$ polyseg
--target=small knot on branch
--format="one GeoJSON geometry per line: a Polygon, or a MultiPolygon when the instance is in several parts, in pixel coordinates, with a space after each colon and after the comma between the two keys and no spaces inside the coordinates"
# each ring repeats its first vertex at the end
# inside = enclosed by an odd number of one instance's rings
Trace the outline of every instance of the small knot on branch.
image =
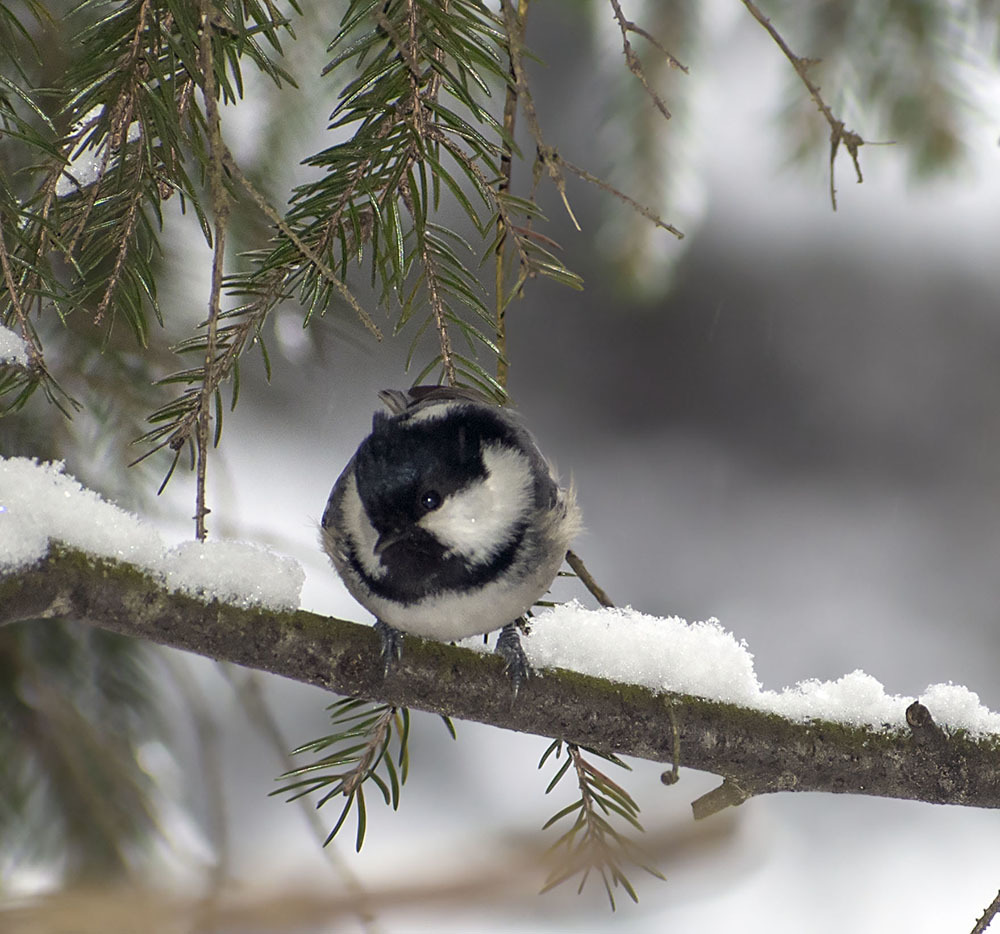
{"type": "Polygon", "coordinates": [[[907,707],[905,714],[906,721],[911,730],[915,740],[921,745],[927,745],[942,746],[947,743],[948,737],[944,730],[935,722],[928,708],[917,700],[907,707]]]}
{"type": "Polygon", "coordinates": [[[752,793],[743,789],[733,780],[726,778],[721,785],[692,802],[693,817],[697,820],[703,819],[731,806],[738,806],[751,797],[752,793]]]}

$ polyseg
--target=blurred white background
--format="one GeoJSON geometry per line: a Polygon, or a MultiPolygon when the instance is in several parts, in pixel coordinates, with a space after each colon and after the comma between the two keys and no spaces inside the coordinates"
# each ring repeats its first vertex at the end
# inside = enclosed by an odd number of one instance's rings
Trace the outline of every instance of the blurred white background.
{"type": "MultiPolygon", "coordinates": [[[[510,313],[511,393],[544,450],[576,482],[588,530],[577,549],[613,599],[653,614],[719,620],[750,645],[765,688],[865,669],[894,693],[917,694],[931,681],[964,683],[1000,709],[1000,592],[1000,172],[995,75],[981,73],[982,105],[993,102],[964,141],[972,156],[958,175],[917,186],[908,181],[897,147],[863,147],[860,186],[844,153],[837,160],[839,211],[831,212],[824,155],[791,169],[772,119],[792,69],[739,4],[715,4],[692,69],[681,177],[685,242],[651,232],[647,262],[672,269],[673,286],[664,299],[647,283],[616,280],[606,256],[617,234],[600,215],[602,202],[577,185],[569,191],[584,231],[576,234],[554,201],[549,215],[570,267],[585,274],[584,293],[534,281],[510,313]]],[[[460,722],[455,743],[434,717],[414,714],[410,779],[395,815],[371,799],[367,843],[356,856],[349,831],[335,844],[364,885],[374,891],[459,882],[495,866],[494,885],[439,899],[386,900],[376,927],[385,932],[565,930],[799,932],[968,931],[1000,885],[999,817],[995,813],[844,796],[792,795],[756,800],[695,827],[688,806],[717,779],[687,770],[672,789],[659,783],[660,765],[638,762],[623,783],[639,800],[666,884],[635,873],[639,905],[622,896],[612,917],[598,885],[537,896],[544,875],[515,873],[521,845],[551,842],[539,828],[569,798],[542,795],[553,769],[535,770],[547,741],[460,722]]],[[[322,319],[313,345],[290,310],[276,318],[277,358],[270,387],[247,365],[241,404],[230,418],[211,478],[212,534],[268,542],[306,566],[305,608],[358,620],[368,618],[348,597],[317,547],[316,530],[330,487],[367,428],[378,388],[405,384],[406,337],[384,348],[322,319]]],[[[225,752],[222,779],[228,794],[229,868],[236,890],[258,897],[284,892],[334,893],[342,885],[297,807],[266,796],[282,767],[228,688],[198,662],[225,752]]],[[[528,40],[562,77],[537,92],[540,115],[569,158],[582,163],[608,117],[568,91],[587,63],[572,61],[573,41],[552,26],[566,11],[533,10],[528,40]]],[[[327,733],[322,692],[270,679],[266,686],[290,747],[327,733]]],[[[176,781],[198,815],[206,808],[205,790],[182,777],[199,774],[193,745],[176,781]]],[[[187,519],[193,502],[187,478],[176,477],[163,512],[187,519]]],[[[195,878],[199,864],[178,826],[173,871],[195,878]]],[[[621,68],[617,31],[609,18],[608,67],[621,68]]],[[[349,914],[314,931],[360,930],[349,914]]],[[[208,294],[195,276],[177,299],[208,294]]],[[[192,254],[207,270],[208,252],[192,240],[192,254]]],[[[320,814],[329,826],[340,812],[335,806],[320,814]]]]}

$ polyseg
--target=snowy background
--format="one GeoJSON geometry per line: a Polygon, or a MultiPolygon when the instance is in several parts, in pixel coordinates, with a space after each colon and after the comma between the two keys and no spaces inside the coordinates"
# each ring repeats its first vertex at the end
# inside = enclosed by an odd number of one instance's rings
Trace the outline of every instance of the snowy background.
{"type": "MultiPolygon", "coordinates": [[[[788,66],[749,18],[719,18],[707,61],[691,116],[697,170],[685,244],[658,239],[665,262],[679,257],[675,287],[666,301],[631,298],[600,270],[607,241],[594,210],[580,209],[585,231],[577,236],[552,212],[571,267],[587,274],[582,295],[537,282],[511,313],[511,392],[546,453],[576,482],[587,527],[577,549],[613,599],[654,615],[718,620],[753,650],[757,674],[767,690],[863,668],[893,693],[917,695],[932,681],[969,685],[992,710],[1000,709],[998,563],[1000,559],[1000,160],[996,120],[984,119],[968,145],[978,155],[960,177],[913,188],[890,148],[863,148],[864,185],[855,185],[848,161],[838,161],[839,212],[830,212],[823,157],[809,170],[786,170],[778,139],[767,132],[788,66]]],[[[496,866],[496,892],[466,905],[446,900],[380,910],[379,928],[388,932],[562,930],[798,932],[967,931],[1000,886],[999,815],[987,812],[845,796],[787,795],[756,801],[693,829],[689,804],[718,780],[686,770],[674,788],[660,785],[661,765],[639,762],[623,783],[639,800],[667,884],[635,875],[641,901],[608,915],[598,886],[578,898],[571,887],[538,898],[541,874],[505,884],[505,856],[569,799],[543,797],[552,770],[534,770],[547,741],[463,723],[454,744],[434,717],[414,716],[411,774],[398,815],[371,805],[367,843],[359,857],[342,841],[343,856],[371,889],[418,884],[496,866]]],[[[296,558],[306,570],[303,606],[320,612],[364,620],[317,548],[316,527],[332,483],[368,427],[377,389],[404,383],[405,342],[386,351],[327,330],[320,360],[307,348],[291,312],[277,320],[278,346],[285,359],[269,387],[246,370],[240,406],[230,418],[210,483],[212,534],[257,541],[296,558]]],[[[266,797],[282,767],[206,662],[191,662],[220,727],[231,836],[230,870],[242,892],[330,891],[334,876],[297,808],[266,797]]],[[[326,733],[323,693],[277,680],[266,685],[291,746],[326,733]]],[[[178,880],[194,878],[205,854],[189,821],[178,815],[167,860],[178,880]]],[[[165,791],[184,794],[196,816],[206,805],[189,736],[176,771],[162,763],[165,791]]],[[[158,521],[168,539],[190,535],[191,487],[175,477],[158,521]]],[[[599,130],[600,116],[569,105],[559,140],[568,153],[599,130]]],[[[559,87],[537,97],[542,116],[560,114],[559,87]]],[[[207,268],[208,255],[192,237],[189,248],[207,268]]],[[[357,929],[349,919],[316,931],[357,929]]]]}

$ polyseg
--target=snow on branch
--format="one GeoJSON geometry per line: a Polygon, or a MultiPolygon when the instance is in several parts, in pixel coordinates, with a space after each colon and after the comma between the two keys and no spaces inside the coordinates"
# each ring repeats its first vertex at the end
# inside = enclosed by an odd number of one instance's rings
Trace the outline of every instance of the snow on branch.
{"type": "Polygon", "coordinates": [[[457,646],[407,636],[403,660],[385,677],[377,637],[370,627],[296,610],[303,573],[296,563],[247,544],[190,542],[170,550],[146,523],[108,503],[54,466],[22,458],[0,459],[0,623],[60,617],[313,684],[335,692],[541,735],[596,749],[710,771],[723,777],[723,784],[693,804],[699,817],[759,794],[788,790],[850,793],[1000,808],[1000,715],[983,708],[974,692],[957,685],[932,685],[920,699],[889,695],[873,677],[857,671],[834,682],[807,681],[779,692],[761,689],[747,646],[713,620],[695,623],[612,608],[591,611],[573,602],[537,616],[523,644],[536,674],[512,701],[501,658],[484,652],[481,639],[457,646]]]}
{"type": "Polygon", "coordinates": [[[242,606],[260,606],[278,609],[298,606],[304,574],[298,563],[256,545],[230,541],[206,542],[188,541],[170,549],[154,528],[140,518],[108,502],[64,472],[62,463],[40,463],[30,458],[0,458],[0,574],[29,564],[45,555],[51,542],[58,542],[98,557],[113,558],[134,565],[171,590],[178,590],[205,600],[217,599],[242,606]]]}
{"type": "Polygon", "coordinates": [[[27,366],[29,360],[29,356],[27,344],[21,337],[12,331],[0,326],[0,364],[27,366]]]}
{"type": "Polygon", "coordinates": [[[906,725],[886,729],[819,720],[799,721],[739,704],[620,683],[566,670],[546,668],[524,685],[513,704],[500,657],[408,636],[402,662],[384,679],[377,636],[370,627],[301,611],[277,611],[201,600],[169,589],[160,579],[129,564],[54,545],[44,559],[0,577],[0,623],[67,616],[87,624],[313,684],[335,692],[476,721],[656,761],[672,762],[676,753],[681,765],[722,775],[723,786],[693,804],[699,817],[758,794],[789,790],[851,793],[984,807],[1000,807],[1000,736],[946,731],[933,721],[933,710],[913,701],[906,725]]]}

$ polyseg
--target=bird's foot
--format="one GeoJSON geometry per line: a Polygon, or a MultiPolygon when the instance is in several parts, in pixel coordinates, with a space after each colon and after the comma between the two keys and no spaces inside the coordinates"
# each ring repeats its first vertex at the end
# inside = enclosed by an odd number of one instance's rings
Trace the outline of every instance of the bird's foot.
{"type": "Polygon", "coordinates": [[[506,673],[511,682],[513,693],[513,698],[516,699],[521,684],[529,678],[531,670],[521,643],[518,622],[513,622],[503,627],[498,637],[494,652],[500,655],[506,662],[506,673]]]}
{"type": "Polygon", "coordinates": [[[392,666],[400,661],[402,655],[403,639],[403,633],[378,618],[373,627],[380,639],[381,645],[381,654],[384,664],[383,676],[387,676],[392,666]]]}

